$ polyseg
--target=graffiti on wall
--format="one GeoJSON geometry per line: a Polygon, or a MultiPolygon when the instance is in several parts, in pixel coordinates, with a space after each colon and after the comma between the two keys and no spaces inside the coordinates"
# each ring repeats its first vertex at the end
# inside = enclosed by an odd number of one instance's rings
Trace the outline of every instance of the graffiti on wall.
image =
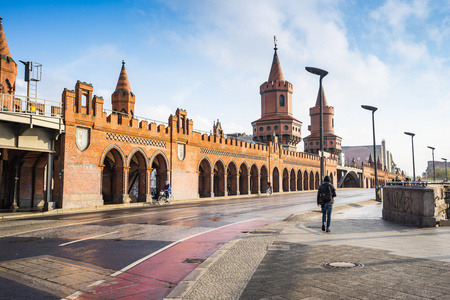
{"type": "Polygon", "coordinates": [[[390,210],[405,213],[412,213],[411,209],[412,205],[411,195],[411,191],[405,190],[396,190],[388,193],[387,193],[385,201],[387,202],[389,209],[390,210]]]}

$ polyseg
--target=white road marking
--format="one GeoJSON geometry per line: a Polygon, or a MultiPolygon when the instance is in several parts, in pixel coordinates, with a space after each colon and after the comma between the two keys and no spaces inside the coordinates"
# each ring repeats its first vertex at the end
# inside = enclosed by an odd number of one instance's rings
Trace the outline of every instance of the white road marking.
{"type": "Polygon", "coordinates": [[[59,246],[63,246],[79,242],[87,240],[93,239],[104,236],[117,233],[120,231],[114,231],[116,232],[112,232],[100,235],[90,237],[82,239],[69,242],[58,245],[59,246]]]}
{"type": "Polygon", "coordinates": [[[90,287],[97,286],[106,281],[104,280],[99,280],[87,286],[90,287]]]}
{"type": "Polygon", "coordinates": [[[220,229],[234,225],[241,223],[257,220],[257,218],[253,219],[250,219],[230,224],[215,228],[199,233],[186,237],[170,244],[146,256],[121,269],[121,270],[110,275],[114,277],[121,274],[132,268],[137,265],[154,256],[172,247],[177,244],[194,237],[220,229]]]}
{"type": "Polygon", "coordinates": [[[84,293],[80,291],[78,291],[65,298],[61,298],[64,300],[67,300],[65,299],[70,300],[75,299],[82,295],[84,293]]]}

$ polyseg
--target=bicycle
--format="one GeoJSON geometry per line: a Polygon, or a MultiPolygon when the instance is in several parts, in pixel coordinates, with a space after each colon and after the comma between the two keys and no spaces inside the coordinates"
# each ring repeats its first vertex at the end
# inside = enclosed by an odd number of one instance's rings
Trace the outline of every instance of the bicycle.
{"type": "Polygon", "coordinates": [[[168,199],[166,196],[164,191],[160,191],[160,194],[157,200],[157,204],[160,205],[164,205],[165,203],[172,204],[174,199],[174,197],[172,193],[170,193],[168,199]]]}
{"type": "Polygon", "coordinates": [[[266,195],[268,196],[272,195],[273,192],[272,187],[268,187],[266,191],[266,195]]]}

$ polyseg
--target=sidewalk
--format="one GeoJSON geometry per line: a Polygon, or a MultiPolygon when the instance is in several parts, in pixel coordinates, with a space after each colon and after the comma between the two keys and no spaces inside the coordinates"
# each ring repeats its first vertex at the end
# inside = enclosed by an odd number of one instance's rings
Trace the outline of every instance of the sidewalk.
{"type": "Polygon", "coordinates": [[[292,299],[450,299],[450,227],[418,228],[395,224],[381,219],[382,206],[377,202],[370,200],[347,205],[335,206],[332,217],[331,232],[327,234],[321,230],[321,215],[318,210],[292,216],[283,222],[272,224],[234,240],[218,251],[181,282],[166,299],[292,299]]]}

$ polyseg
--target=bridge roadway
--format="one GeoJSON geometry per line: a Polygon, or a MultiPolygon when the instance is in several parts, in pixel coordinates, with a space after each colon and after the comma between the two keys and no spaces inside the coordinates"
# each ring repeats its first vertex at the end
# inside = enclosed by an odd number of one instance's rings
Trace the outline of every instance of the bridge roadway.
{"type": "MultiPolygon", "coordinates": [[[[247,232],[284,219],[292,214],[316,209],[316,191],[284,193],[267,196],[232,198],[184,203],[180,202],[170,206],[155,206],[90,212],[66,213],[55,215],[45,214],[40,217],[30,217],[23,219],[4,219],[0,221],[0,247],[2,251],[0,259],[0,298],[13,299],[66,299],[85,298],[93,299],[106,298],[111,299],[136,293],[147,299],[163,299],[178,283],[204,260],[229,241],[247,232]],[[104,285],[106,279],[116,278],[104,285]],[[117,293],[119,287],[124,294],[117,293]],[[145,285],[145,290],[138,290],[145,285]]],[[[336,204],[355,202],[373,198],[373,189],[339,189],[336,204]]]]}

